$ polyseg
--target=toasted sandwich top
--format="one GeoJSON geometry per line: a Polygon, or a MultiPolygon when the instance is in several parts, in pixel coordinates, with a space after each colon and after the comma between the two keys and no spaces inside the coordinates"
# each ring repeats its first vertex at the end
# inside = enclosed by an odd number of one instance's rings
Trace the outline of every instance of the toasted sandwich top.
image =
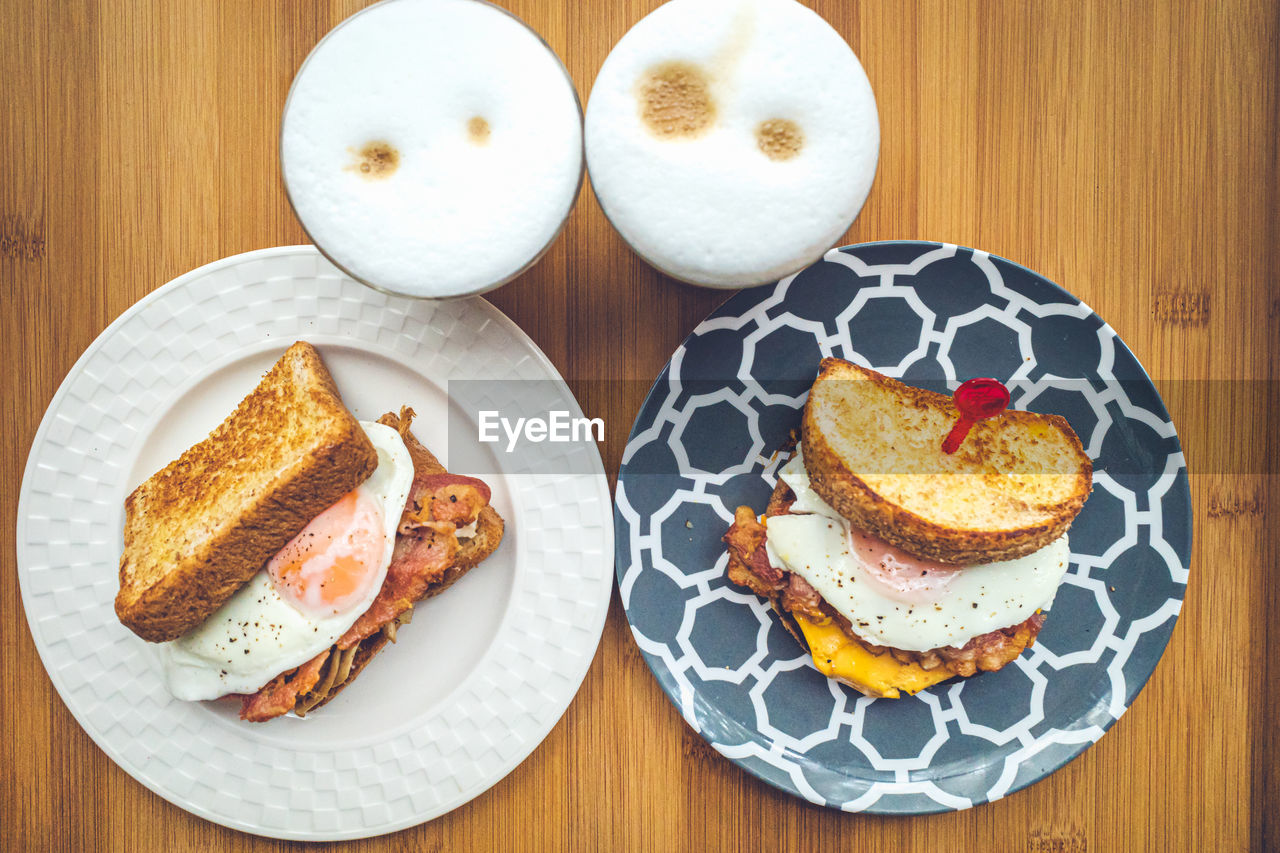
{"type": "Polygon", "coordinates": [[[1041,549],[1066,532],[1091,490],[1092,464],[1065,418],[1014,410],[976,424],[955,454],[943,453],[941,443],[959,416],[950,397],[911,386],[840,359],[824,358],[803,415],[802,436],[805,464],[815,491],[853,524],[915,555],[957,566],[1017,558],[1041,549]]]}
{"type": "Polygon", "coordinates": [[[302,341],[290,347],[256,387],[212,433],[137,488],[125,501],[126,515],[116,612],[123,624],[145,639],[155,642],[174,640],[204,621],[317,515],[370,476],[377,465],[377,453],[356,419],[344,406],[332,378],[314,347],[302,341]]]}

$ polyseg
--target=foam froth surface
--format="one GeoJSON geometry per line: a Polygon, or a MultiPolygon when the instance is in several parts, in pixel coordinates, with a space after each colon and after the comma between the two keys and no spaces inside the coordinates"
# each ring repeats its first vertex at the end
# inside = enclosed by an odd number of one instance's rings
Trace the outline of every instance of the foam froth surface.
{"type": "Polygon", "coordinates": [[[613,49],[594,83],[586,115],[586,150],[593,188],[607,216],[628,243],[651,264],[680,279],[709,286],[738,287],[772,281],[805,267],[840,239],[858,213],[870,189],[878,160],[879,126],[873,93],[862,66],[846,42],[820,16],[793,0],[671,0],[637,23],[613,49]],[[663,128],[694,128],[696,132],[663,132],[663,128]],[[705,93],[693,83],[705,79],[705,93]]]}
{"type": "Polygon", "coordinates": [[[581,115],[572,85],[556,55],[523,23],[494,6],[475,0],[386,0],[346,20],[317,45],[295,78],[283,118],[280,151],[285,182],[296,213],[316,245],[354,276],[380,288],[419,296],[446,296],[477,292],[509,279],[538,256],[558,232],[574,202],[582,171],[581,115]]]}

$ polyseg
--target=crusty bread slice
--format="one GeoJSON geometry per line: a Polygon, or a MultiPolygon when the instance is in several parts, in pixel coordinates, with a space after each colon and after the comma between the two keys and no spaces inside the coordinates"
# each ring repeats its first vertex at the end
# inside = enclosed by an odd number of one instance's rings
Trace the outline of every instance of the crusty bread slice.
{"type": "Polygon", "coordinates": [[[126,517],[115,610],[122,623],[144,639],[158,643],[175,639],[204,621],[317,515],[370,476],[378,463],[375,449],[354,416],[344,406],[332,378],[315,348],[304,341],[293,344],[256,387],[212,433],[137,488],[125,501],[126,517]]]}
{"type": "Polygon", "coordinates": [[[802,447],[805,465],[815,491],[851,523],[915,555],[958,566],[1017,558],[1045,547],[1066,532],[1091,490],[1092,464],[1065,418],[1013,410],[976,424],[955,454],[945,454],[940,445],[959,416],[949,396],[919,389],[839,359],[826,358],[814,383],[802,419],[802,447]]]}

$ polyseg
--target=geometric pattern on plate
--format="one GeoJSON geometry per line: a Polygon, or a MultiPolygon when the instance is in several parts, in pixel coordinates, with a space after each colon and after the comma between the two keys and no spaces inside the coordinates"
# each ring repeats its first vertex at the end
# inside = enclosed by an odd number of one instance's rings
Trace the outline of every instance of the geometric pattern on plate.
{"type": "Polygon", "coordinates": [[[635,422],[625,453],[615,499],[617,574],[623,605],[645,659],[685,721],[719,752],[767,782],[814,803],[850,811],[907,814],[961,809],[1000,798],[1049,774],[1094,743],[1124,712],[1153,671],[1168,641],[1184,597],[1192,535],[1188,479],[1174,426],[1145,372],[1111,327],[1066,291],[1016,263],[951,244],[892,242],[845,247],[777,285],[740,292],[704,320],[681,345],[654,384],[635,422]],[[972,376],[994,376],[1010,387],[1013,407],[1062,414],[1070,421],[1094,463],[1094,492],[1070,530],[1071,565],[1037,642],[1011,667],[935,686],[907,699],[873,700],[822,676],[761,599],[727,584],[723,535],[740,503],[763,509],[782,461],[773,452],[797,425],[819,359],[835,355],[914,384],[949,393],[972,376]]]}

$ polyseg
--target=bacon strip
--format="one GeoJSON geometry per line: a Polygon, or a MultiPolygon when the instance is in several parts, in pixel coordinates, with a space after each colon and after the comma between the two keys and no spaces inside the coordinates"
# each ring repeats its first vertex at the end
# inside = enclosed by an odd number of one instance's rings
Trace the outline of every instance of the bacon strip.
{"type": "Polygon", "coordinates": [[[432,528],[420,528],[426,536],[412,536],[402,535],[398,537],[386,578],[377,596],[368,609],[337,642],[337,649],[345,650],[371,635],[412,607],[426,592],[452,566],[459,547],[456,536],[451,532],[442,534],[432,528]]]}
{"type": "Polygon", "coordinates": [[[961,647],[949,646],[922,652],[910,652],[891,648],[894,657],[904,663],[917,662],[927,671],[941,665],[954,674],[968,677],[979,671],[997,671],[1018,657],[1023,650],[1032,646],[1044,622],[1044,613],[1036,612],[1022,623],[974,637],[961,647]]]}
{"type": "Polygon", "coordinates": [[[766,530],[749,507],[740,507],[736,510],[734,522],[722,538],[728,546],[729,559],[728,570],[729,580],[738,585],[747,587],[761,597],[770,597],[786,585],[785,572],[770,564],[765,546],[766,530]]]}
{"type": "Polygon", "coordinates": [[[240,719],[252,722],[262,722],[284,714],[293,708],[298,696],[309,692],[319,680],[322,668],[331,651],[327,649],[297,669],[278,676],[254,694],[241,695],[242,707],[240,713],[240,719]]]}
{"type": "Polygon", "coordinates": [[[399,532],[409,533],[422,524],[431,521],[452,523],[456,527],[462,527],[475,521],[481,511],[491,500],[491,491],[489,486],[479,479],[446,473],[425,474],[419,473],[415,476],[399,532]]]}
{"type": "Polygon", "coordinates": [[[794,573],[789,573],[789,580],[782,594],[782,605],[791,612],[798,612],[813,620],[817,617],[817,622],[825,621],[825,615],[822,610],[823,598],[801,575],[794,573]]]}

